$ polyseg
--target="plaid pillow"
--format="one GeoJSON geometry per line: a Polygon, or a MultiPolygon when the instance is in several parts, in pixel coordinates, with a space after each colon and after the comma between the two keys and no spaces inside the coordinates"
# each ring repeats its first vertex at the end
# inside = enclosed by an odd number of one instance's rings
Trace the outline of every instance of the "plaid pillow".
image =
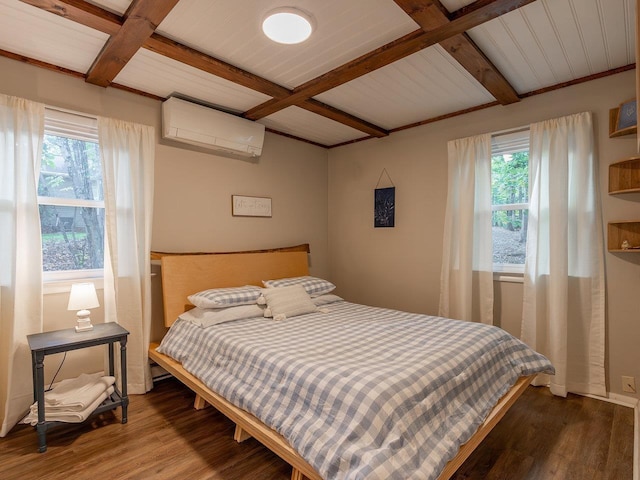
{"type": "Polygon", "coordinates": [[[223,308],[233,306],[255,304],[261,293],[261,289],[256,286],[249,285],[241,287],[236,287],[212,289],[199,292],[188,297],[189,301],[196,306],[200,308],[223,308]]]}
{"type": "Polygon", "coordinates": [[[292,286],[293,285],[302,285],[310,297],[315,297],[326,294],[334,290],[337,287],[329,281],[319,278],[310,276],[304,276],[300,277],[294,277],[263,281],[264,286],[268,288],[292,286]]]}

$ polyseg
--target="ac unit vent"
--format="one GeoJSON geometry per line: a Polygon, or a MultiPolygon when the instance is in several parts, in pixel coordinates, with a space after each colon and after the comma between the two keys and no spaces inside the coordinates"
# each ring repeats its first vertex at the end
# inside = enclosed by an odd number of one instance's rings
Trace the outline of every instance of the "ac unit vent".
{"type": "Polygon", "coordinates": [[[256,157],[261,156],[265,129],[264,125],[223,112],[173,97],[162,103],[163,129],[163,138],[169,139],[202,147],[215,151],[248,157],[256,157]]]}

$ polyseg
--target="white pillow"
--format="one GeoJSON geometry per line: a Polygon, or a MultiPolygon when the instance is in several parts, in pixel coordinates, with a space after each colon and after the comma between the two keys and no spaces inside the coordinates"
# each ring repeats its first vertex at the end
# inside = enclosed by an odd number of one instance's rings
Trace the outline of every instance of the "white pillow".
{"type": "Polygon", "coordinates": [[[179,318],[204,328],[222,323],[250,318],[263,317],[263,308],[255,304],[253,305],[246,305],[224,308],[210,309],[194,308],[181,314],[179,318]]]}
{"type": "Polygon", "coordinates": [[[267,316],[268,309],[275,320],[282,320],[291,317],[308,313],[316,312],[318,310],[303,286],[298,284],[286,287],[274,288],[267,288],[262,290],[262,294],[266,301],[267,308],[264,315],[267,316]]]}
{"type": "Polygon", "coordinates": [[[189,301],[197,307],[205,309],[212,308],[222,308],[234,306],[255,304],[258,298],[261,294],[261,290],[259,287],[250,285],[239,287],[230,287],[205,290],[192,295],[188,296],[189,301]]]}
{"type": "Polygon", "coordinates": [[[263,281],[263,285],[268,288],[277,287],[284,287],[294,285],[302,285],[306,291],[311,297],[315,297],[329,293],[335,289],[335,285],[328,281],[320,278],[309,276],[302,276],[300,277],[293,277],[270,280],[263,281]]]}

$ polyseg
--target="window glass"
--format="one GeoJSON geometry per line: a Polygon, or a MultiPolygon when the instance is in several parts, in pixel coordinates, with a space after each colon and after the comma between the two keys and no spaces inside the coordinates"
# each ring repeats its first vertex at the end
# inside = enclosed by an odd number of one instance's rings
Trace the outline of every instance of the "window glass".
{"type": "Polygon", "coordinates": [[[42,196],[91,200],[103,200],[102,181],[102,171],[98,147],[97,143],[73,138],[51,135],[44,135],[43,151],[38,194],[42,196]]]}
{"type": "Polygon", "coordinates": [[[87,270],[104,268],[104,201],[101,163],[94,120],[65,113],[47,111],[41,167],[38,186],[38,194],[42,239],[43,267],[45,272],[77,271],[77,277],[86,276],[87,270]]]}
{"type": "Polygon", "coordinates": [[[529,168],[528,131],[508,135],[504,142],[494,141],[492,151],[492,216],[493,262],[495,271],[519,271],[525,262],[529,195],[529,168]]]}

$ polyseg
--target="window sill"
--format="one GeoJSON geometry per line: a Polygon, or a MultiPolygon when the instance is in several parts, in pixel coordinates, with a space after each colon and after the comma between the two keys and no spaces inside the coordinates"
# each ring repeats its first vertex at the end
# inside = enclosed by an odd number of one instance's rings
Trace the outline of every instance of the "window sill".
{"type": "Polygon", "coordinates": [[[98,291],[104,288],[104,281],[102,277],[88,277],[86,278],[81,278],[47,281],[43,282],[43,295],[63,293],[69,293],[71,289],[71,285],[75,283],[80,283],[89,282],[93,283],[98,291]]]}
{"type": "Polygon", "coordinates": [[[499,264],[495,263],[493,266],[494,275],[493,277],[494,281],[502,282],[507,283],[523,283],[524,279],[524,264],[499,264]]]}
{"type": "Polygon", "coordinates": [[[493,279],[495,281],[507,283],[523,283],[524,279],[523,274],[518,273],[502,272],[494,272],[493,279]]]}
{"type": "Polygon", "coordinates": [[[493,272],[498,274],[515,275],[524,275],[524,264],[519,264],[497,263],[493,263],[493,272]]]}

